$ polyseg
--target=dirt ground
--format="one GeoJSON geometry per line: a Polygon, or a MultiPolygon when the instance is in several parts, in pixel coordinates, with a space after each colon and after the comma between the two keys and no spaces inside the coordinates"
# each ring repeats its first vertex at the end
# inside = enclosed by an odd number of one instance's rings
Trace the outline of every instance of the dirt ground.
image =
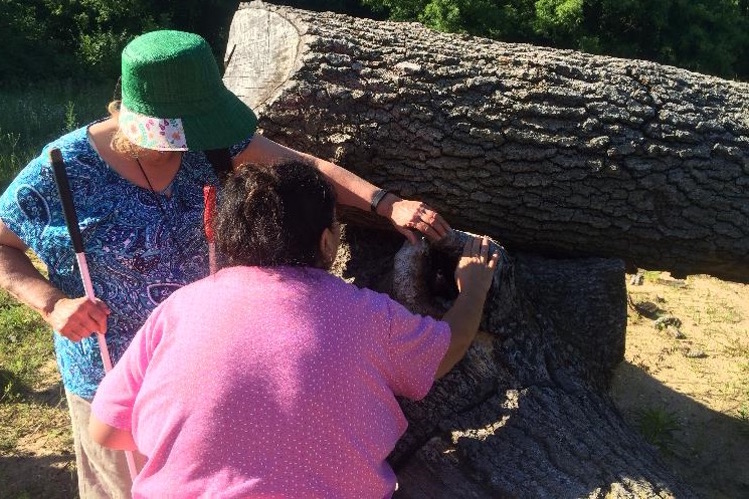
{"type": "MultiPolygon", "coordinates": [[[[749,498],[749,344],[749,286],[724,282],[705,276],[692,276],[683,281],[673,279],[666,273],[644,272],[641,276],[627,275],[627,285],[630,298],[626,358],[616,371],[611,394],[627,420],[653,443],[679,476],[705,498],[749,498]]],[[[20,498],[33,497],[62,498],[75,497],[75,469],[64,399],[52,360],[45,386],[38,386],[33,398],[40,412],[46,413],[43,424],[28,424],[19,445],[12,453],[0,453],[0,498],[20,498]]]]}
{"type": "Polygon", "coordinates": [[[642,272],[639,277],[629,274],[627,284],[630,301],[627,331],[625,361],[616,370],[612,391],[615,401],[627,420],[657,446],[667,463],[704,498],[749,498],[749,285],[724,282],[708,276],[691,276],[684,280],[672,279],[668,273],[642,272]]]}

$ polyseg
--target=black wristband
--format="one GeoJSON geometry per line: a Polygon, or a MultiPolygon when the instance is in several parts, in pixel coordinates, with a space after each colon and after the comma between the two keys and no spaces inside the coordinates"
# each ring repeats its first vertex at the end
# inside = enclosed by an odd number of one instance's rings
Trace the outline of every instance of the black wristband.
{"type": "Polygon", "coordinates": [[[383,189],[378,189],[373,196],[370,206],[371,211],[375,213],[377,208],[379,204],[390,191],[383,189]]]}

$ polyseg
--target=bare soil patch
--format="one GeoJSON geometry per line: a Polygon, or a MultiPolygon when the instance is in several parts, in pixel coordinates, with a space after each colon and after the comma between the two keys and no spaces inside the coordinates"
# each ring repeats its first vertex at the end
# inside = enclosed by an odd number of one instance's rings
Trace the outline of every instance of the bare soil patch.
{"type": "Polygon", "coordinates": [[[691,276],[684,280],[672,279],[668,273],[643,272],[640,279],[633,275],[628,276],[629,308],[625,360],[616,371],[612,389],[612,395],[626,419],[656,445],[668,464],[704,498],[730,498],[749,497],[749,367],[749,285],[721,281],[708,276],[691,276]]]}

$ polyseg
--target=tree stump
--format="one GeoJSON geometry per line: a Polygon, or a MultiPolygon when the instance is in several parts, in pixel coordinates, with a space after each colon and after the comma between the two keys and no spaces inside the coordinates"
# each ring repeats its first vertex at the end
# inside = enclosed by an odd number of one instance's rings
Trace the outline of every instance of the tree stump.
{"type": "Polygon", "coordinates": [[[512,251],[542,252],[551,256],[597,256],[621,258],[629,265],[670,271],[676,276],[703,272],[723,279],[749,281],[749,86],[645,61],[628,60],[436,32],[415,23],[380,22],[330,13],[308,12],[258,3],[241,4],[231,24],[226,59],[225,83],[258,112],[263,134],[282,143],[333,160],[371,181],[408,197],[423,199],[465,230],[496,235],[512,251]]]}
{"type": "MultiPolygon", "coordinates": [[[[494,276],[479,335],[464,360],[436,384],[423,401],[400,400],[410,426],[389,458],[399,478],[398,497],[416,498],[505,497],[694,497],[664,465],[653,448],[625,423],[606,392],[612,370],[623,358],[626,321],[626,293],[623,261],[595,258],[556,261],[526,254],[511,258],[506,255],[494,276]]],[[[466,236],[458,230],[436,246],[401,244],[402,237],[387,238],[379,231],[347,226],[348,262],[339,274],[359,284],[389,293],[414,312],[440,316],[448,308],[456,292],[449,279],[466,236]]]]}

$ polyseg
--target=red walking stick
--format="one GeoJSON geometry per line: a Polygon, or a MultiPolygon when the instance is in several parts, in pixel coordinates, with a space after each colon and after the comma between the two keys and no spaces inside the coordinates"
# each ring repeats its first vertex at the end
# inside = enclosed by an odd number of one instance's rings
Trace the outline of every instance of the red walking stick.
{"type": "Polygon", "coordinates": [[[209,269],[211,274],[214,274],[217,270],[217,264],[216,260],[214,236],[213,223],[213,219],[216,207],[216,187],[211,185],[205,185],[203,189],[204,199],[204,228],[206,239],[208,243],[209,269]]]}
{"type": "MultiPolygon", "coordinates": [[[[71,239],[86,297],[92,302],[96,300],[89,272],[80,230],[63,158],[59,149],[53,148],[50,152],[50,156],[55,179],[68,231],[71,239]]],[[[111,371],[112,364],[104,334],[96,332],[100,352],[105,372],[111,371]]],[[[135,478],[137,474],[133,453],[129,451],[125,451],[128,466],[131,478],[135,478]]]]}

